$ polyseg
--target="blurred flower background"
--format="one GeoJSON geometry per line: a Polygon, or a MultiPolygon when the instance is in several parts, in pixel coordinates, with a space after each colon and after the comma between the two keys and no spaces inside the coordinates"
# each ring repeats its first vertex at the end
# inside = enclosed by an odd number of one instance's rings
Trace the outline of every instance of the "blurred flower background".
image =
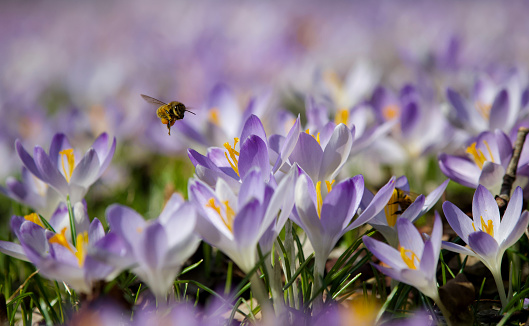
{"type": "MultiPolygon", "coordinates": [[[[251,2],[233,1],[98,1],[82,2],[0,2],[0,186],[0,234],[1,239],[10,240],[9,217],[28,214],[29,210],[9,198],[32,207],[59,201],[24,169],[15,149],[16,138],[26,150],[38,145],[48,149],[56,133],[63,133],[83,154],[100,134],[116,139],[116,152],[108,168],[85,196],[89,217],[101,218],[110,204],[127,205],[149,219],[157,218],[174,191],[187,198],[188,180],[195,170],[188,156],[188,148],[214,156],[215,148],[234,145],[249,117],[258,115],[267,135],[286,135],[295,126],[313,136],[324,147],[336,126],[343,122],[354,143],[343,155],[339,181],[362,173],[367,189],[379,189],[393,175],[406,175],[415,192],[429,194],[448,177],[467,186],[483,185],[496,191],[511,154],[492,142],[483,142],[482,132],[494,132],[513,148],[518,126],[529,126],[529,84],[527,76],[529,61],[529,6],[528,2],[456,1],[332,1],[251,2]],[[170,136],[156,114],[157,107],[142,100],[140,93],[168,102],[181,101],[195,114],[175,122],[170,136]],[[295,124],[299,115],[301,127],[295,124]]],[[[529,153],[525,150],[518,166],[519,184],[528,198],[529,153]]],[[[270,137],[267,144],[271,161],[279,155],[283,139],[270,137]]],[[[272,172],[282,176],[294,162],[302,154],[291,156],[289,164],[274,167],[272,172]]],[[[450,183],[452,197],[461,192],[472,195],[473,191],[450,183]]]]}

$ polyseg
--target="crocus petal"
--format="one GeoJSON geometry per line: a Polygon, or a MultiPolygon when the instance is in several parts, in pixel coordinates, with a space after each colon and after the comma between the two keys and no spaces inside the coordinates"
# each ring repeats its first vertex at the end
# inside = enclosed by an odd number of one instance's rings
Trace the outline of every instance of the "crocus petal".
{"type": "Polygon", "coordinates": [[[17,259],[25,261],[29,261],[21,245],[12,242],[4,241],[0,241],[0,252],[13,257],[17,259]]]}
{"type": "Polygon", "coordinates": [[[438,163],[441,170],[446,176],[456,182],[469,187],[474,188],[478,185],[478,181],[481,174],[481,171],[477,165],[472,161],[464,157],[453,156],[442,153],[439,157],[438,163]]]}
{"type": "Polygon", "coordinates": [[[300,133],[298,141],[289,158],[291,163],[296,163],[314,180],[318,180],[319,172],[323,155],[323,152],[320,145],[318,143],[311,135],[304,133],[300,133]]]}
{"type": "Polygon", "coordinates": [[[388,268],[388,267],[383,266],[379,265],[375,265],[373,264],[374,267],[378,269],[377,270],[395,280],[401,282],[403,282],[403,279],[401,275],[401,269],[388,268]]]}
{"type": "Polygon", "coordinates": [[[450,180],[448,179],[426,196],[424,204],[424,207],[421,213],[421,215],[425,213],[431,209],[437,202],[442,195],[446,188],[450,180]]]}
{"type": "MultiPolygon", "coordinates": [[[[107,152],[105,154],[103,148],[99,148],[99,142],[98,144],[94,143],[94,148],[96,150],[100,164],[100,170],[99,168],[98,178],[104,173],[110,164],[111,161],[114,155],[116,147],[116,138],[114,137],[111,145],[107,152]],[[95,147],[96,145],[98,148],[95,147]]],[[[105,133],[100,136],[101,137],[107,133],[105,133]]],[[[101,138],[99,138],[95,140],[97,141],[101,138]]],[[[105,139],[106,141],[106,137],[102,137],[105,139]]]]}
{"type": "Polygon", "coordinates": [[[184,202],[184,200],[181,194],[177,193],[173,193],[173,194],[167,202],[164,207],[158,218],[159,221],[163,224],[167,223],[174,214],[175,212],[179,210],[181,206],[184,202]]]}
{"type": "Polygon", "coordinates": [[[481,174],[479,178],[479,184],[484,186],[491,191],[495,192],[500,190],[501,183],[502,183],[505,172],[505,168],[499,164],[494,163],[486,160],[482,168],[481,174]]]}
{"type": "Polygon", "coordinates": [[[165,227],[166,230],[178,230],[178,233],[172,234],[171,235],[168,240],[170,246],[183,242],[188,235],[193,233],[196,225],[196,211],[194,206],[190,202],[186,202],[180,205],[176,211],[173,211],[171,215],[166,222],[165,227]]]}
{"type": "Polygon", "coordinates": [[[165,254],[167,250],[168,246],[168,242],[167,235],[163,226],[158,223],[153,223],[146,228],[143,232],[145,233],[143,238],[143,242],[141,246],[138,246],[139,251],[138,254],[139,261],[147,266],[152,269],[157,269],[164,264],[165,254]]]}
{"type": "Polygon", "coordinates": [[[469,234],[469,245],[476,254],[480,255],[485,261],[483,262],[492,262],[494,263],[499,252],[499,248],[498,244],[495,239],[485,232],[479,231],[469,234]]]}
{"type": "Polygon", "coordinates": [[[302,174],[298,178],[295,189],[295,204],[296,210],[299,216],[302,228],[307,232],[321,230],[321,225],[316,207],[316,197],[314,191],[314,186],[310,180],[306,175],[302,174]]]}
{"type": "Polygon", "coordinates": [[[461,124],[464,124],[469,123],[470,118],[469,117],[468,113],[470,110],[467,106],[464,99],[462,98],[460,94],[456,92],[449,88],[447,90],[447,97],[449,101],[452,105],[456,111],[457,117],[461,124]]]}
{"type": "Polygon", "coordinates": [[[257,168],[255,168],[246,174],[244,178],[240,189],[238,201],[239,205],[243,205],[249,200],[254,198],[258,200],[259,202],[263,202],[264,193],[265,185],[262,178],[261,171],[257,168]]]}
{"type": "Polygon", "coordinates": [[[517,222],[514,226],[511,232],[506,234],[505,236],[505,240],[501,243],[501,247],[502,249],[506,249],[510,247],[515,244],[527,229],[529,221],[529,213],[528,211],[524,211],[517,222]]]}
{"type": "Polygon", "coordinates": [[[424,249],[422,254],[420,263],[419,268],[425,275],[429,275],[434,276],[436,272],[438,260],[438,254],[436,255],[433,243],[431,241],[427,241],[424,245],[424,249]]]}
{"type": "Polygon", "coordinates": [[[142,216],[138,214],[135,210],[125,206],[114,204],[107,208],[106,215],[111,230],[123,238],[132,248],[136,248],[142,245],[137,242],[138,235],[142,232],[146,223],[142,216]]]}
{"type": "Polygon", "coordinates": [[[88,235],[90,243],[96,243],[100,240],[105,236],[105,233],[104,228],[101,222],[96,218],[94,218],[94,219],[90,224],[88,232],[88,235]]]}
{"type": "Polygon", "coordinates": [[[507,91],[504,89],[497,94],[494,100],[490,110],[489,126],[489,130],[500,129],[505,129],[507,120],[509,116],[509,97],[507,91]]]}
{"type": "Polygon", "coordinates": [[[68,185],[65,178],[57,169],[52,163],[48,156],[45,152],[40,146],[36,146],[34,150],[35,162],[38,169],[40,175],[44,178],[43,180],[51,186],[55,188],[60,192],[64,194],[68,192],[68,185]]]}
{"type": "Polygon", "coordinates": [[[263,177],[268,178],[271,169],[269,161],[267,145],[261,138],[255,135],[251,135],[251,136],[247,138],[241,146],[240,154],[238,164],[239,174],[242,179],[251,169],[255,167],[259,167],[261,171],[263,177]]]}
{"type": "Polygon", "coordinates": [[[321,223],[325,231],[325,233],[331,236],[341,236],[343,231],[352,219],[360,203],[364,189],[364,181],[363,176],[359,175],[352,178],[348,179],[334,186],[331,192],[324,199],[321,212],[321,223]]]}
{"type": "Polygon", "coordinates": [[[424,195],[419,195],[413,203],[404,211],[400,217],[408,220],[412,222],[414,222],[417,218],[421,216],[425,201],[425,199],[424,195]]]}
{"type": "Polygon", "coordinates": [[[520,219],[520,216],[523,204],[523,192],[520,187],[516,187],[509,201],[498,230],[499,235],[498,242],[501,243],[513,232],[513,229],[520,219]]]}
{"type": "Polygon", "coordinates": [[[333,180],[349,156],[353,140],[350,129],[344,124],[339,124],[334,130],[330,140],[325,147],[319,172],[319,180],[333,180]]]}
{"type": "Polygon", "coordinates": [[[403,269],[408,267],[403,261],[399,252],[394,248],[385,243],[376,240],[372,238],[367,236],[363,236],[362,239],[364,243],[368,250],[376,256],[379,260],[393,268],[398,269],[403,269]]]}
{"type": "Polygon", "coordinates": [[[464,242],[468,244],[468,238],[469,234],[475,231],[475,230],[472,224],[472,220],[465,214],[456,206],[450,202],[444,202],[442,206],[445,216],[448,222],[452,228],[456,233],[464,242]]]}
{"type": "Polygon", "coordinates": [[[469,249],[460,245],[450,242],[442,241],[442,243],[441,248],[445,249],[458,253],[465,255],[476,256],[476,253],[469,249]]]}
{"type": "Polygon", "coordinates": [[[403,138],[407,138],[413,135],[414,129],[420,120],[421,111],[419,109],[416,103],[412,101],[406,104],[402,109],[400,120],[401,130],[403,138]]]}
{"type": "Polygon", "coordinates": [[[240,247],[255,246],[259,240],[256,236],[261,226],[262,218],[262,214],[257,214],[260,208],[260,204],[258,200],[255,199],[248,202],[238,213],[235,218],[233,226],[233,231],[234,237],[237,243],[240,247]]]}
{"type": "Polygon", "coordinates": [[[301,126],[299,114],[293,126],[289,131],[281,147],[280,154],[272,170],[274,173],[280,169],[291,154],[295,147],[298,141],[301,131],[301,126]]]}
{"type": "Polygon", "coordinates": [[[436,210],[435,212],[435,216],[434,223],[430,240],[432,242],[433,246],[433,251],[434,255],[436,255],[435,259],[437,260],[440,252],[440,248],[442,240],[443,228],[442,222],[439,214],[436,210]]]}
{"type": "Polygon", "coordinates": [[[481,227],[482,223],[481,218],[485,223],[485,225],[488,225],[488,221],[491,220],[493,224],[493,231],[494,229],[493,237],[496,237],[500,224],[500,219],[499,210],[496,202],[494,198],[490,192],[482,185],[478,185],[473,198],[472,209],[473,216],[474,220],[474,227],[478,228],[484,231],[481,227]]]}
{"type": "Polygon", "coordinates": [[[45,180],[38,169],[33,158],[31,156],[24,148],[21,143],[21,141],[17,139],[15,142],[15,147],[18,154],[22,162],[27,169],[34,175],[38,178],[44,181],[45,180]]]}
{"type": "Polygon", "coordinates": [[[49,156],[52,163],[56,168],[60,168],[60,154],[59,154],[61,150],[72,148],[66,136],[62,133],[57,133],[59,134],[55,134],[52,140],[50,145],[49,156]]]}
{"type": "Polygon", "coordinates": [[[256,135],[257,136],[266,143],[267,139],[265,131],[261,121],[256,115],[252,114],[251,113],[250,117],[246,120],[242,130],[240,139],[241,143],[244,143],[246,139],[252,135],[256,135]]]}
{"type": "Polygon", "coordinates": [[[382,210],[386,205],[390,199],[392,194],[395,187],[395,177],[392,177],[387,184],[380,189],[366,208],[355,221],[354,221],[347,227],[345,232],[349,231],[367,222],[382,210]]]}
{"type": "Polygon", "coordinates": [[[78,184],[85,187],[88,187],[96,181],[99,175],[100,163],[97,155],[94,149],[89,149],[81,161],[76,166],[71,177],[70,182],[74,184],[78,184]]]}
{"type": "Polygon", "coordinates": [[[424,243],[421,236],[419,232],[412,223],[408,219],[398,218],[396,224],[399,240],[400,246],[415,253],[419,258],[422,254],[424,247],[424,243]]]}

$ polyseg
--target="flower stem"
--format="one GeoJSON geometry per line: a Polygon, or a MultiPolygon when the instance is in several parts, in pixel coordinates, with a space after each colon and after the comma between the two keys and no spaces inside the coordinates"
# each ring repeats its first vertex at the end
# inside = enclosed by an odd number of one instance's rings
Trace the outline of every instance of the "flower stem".
{"type": "Polygon", "coordinates": [[[505,290],[503,283],[503,280],[501,274],[501,269],[494,270],[496,271],[491,270],[493,276],[496,284],[502,305],[503,308],[505,308],[508,302],[507,301],[505,290]]]}
{"type": "Polygon", "coordinates": [[[67,205],[69,216],[70,226],[72,242],[73,245],[76,246],[76,233],[75,220],[69,195],[67,195],[67,205]]]}
{"type": "Polygon", "coordinates": [[[433,296],[431,297],[433,301],[434,301],[441,311],[445,319],[445,321],[448,326],[452,326],[451,319],[452,314],[448,311],[442,302],[439,296],[439,295],[435,296],[436,297],[433,296]]]}
{"type": "Polygon", "coordinates": [[[254,272],[250,278],[251,288],[253,294],[256,298],[260,305],[264,321],[265,320],[274,320],[274,311],[270,302],[268,292],[265,288],[264,284],[256,272],[254,272]]]}
{"type": "Polygon", "coordinates": [[[322,289],[323,285],[322,281],[325,267],[326,258],[322,259],[321,257],[316,257],[314,267],[314,280],[312,293],[320,292],[315,298],[312,303],[313,307],[313,316],[319,313],[323,307],[323,291],[320,291],[322,289]]]}

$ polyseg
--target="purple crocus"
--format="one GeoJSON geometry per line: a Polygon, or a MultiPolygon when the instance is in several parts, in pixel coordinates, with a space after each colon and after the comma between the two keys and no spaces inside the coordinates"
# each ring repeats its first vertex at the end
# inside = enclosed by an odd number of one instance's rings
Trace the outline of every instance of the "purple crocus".
{"type": "Polygon", "coordinates": [[[73,149],[65,135],[59,133],[53,137],[48,154],[39,146],[35,146],[33,157],[26,151],[18,139],[15,144],[17,152],[25,167],[35,176],[56,190],[62,196],[64,201],[69,196],[71,202],[75,203],[81,200],[87,192],[89,187],[99,178],[109,165],[115,151],[116,141],[114,137],[111,145],[108,144],[109,136],[105,133],[101,134],[94,142],[92,146],[79,161],[79,155],[75,154],[73,149]]]}
{"type": "Polygon", "coordinates": [[[108,235],[115,234],[124,244],[125,250],[117,254],[107,253],[103,250],[97,251],[97,257],[121,270],[129,268],[145,282],[158,299],[165,299],[170,287],[185,261],[195,252],[200,240],[195,233],[196,213],[194,207],[177,194],[173,194],[158,218],[151,221],[147,221],[135,211],[125,206],[115,204],[110,206],[106,213],[111,231],[108,235]]]}
{"type": "Polygon", "coordinates": [[[444,307],[439,296],[436,276],[438,260],[441,248],[442,226],[441,218],[436,211],[434,224],[431,236],[425,243],[419,232],[410,220],[401,218],[397,220],[397,227],[400,249],[398,250],[385,243],[366,236],[362,238],[365,245],[369,251],[381,261],[390,267],[378,265],[374,265],[378,270],[394,279],[415,287],[425,295],[434,300],[441,309],[447,321],[447,323],[450,316],[444,307]]]}
{"type": "MultiPolygon", "coordinates": [[[[419,195],[407,208],[403,209],[399,203],[399,197],[406,196],[411,199],[406,193],[410,188],[406,177],[402,176],[397,179],[395,184],[395,188],[391,197],[384,210],[375,215],[368,223],[380,232],[388,242],[391,245],[396,248],[398,245],[398,237],[396,227],[397,218],[404,218],[409,220],[413,223],[418,218],[430,210],[437,202],[448,185],[449,180],[446,180],[425,197],[424,195],[419,195]]],[[[374,196],[370,191],[365,191],[360,206],[361,210],[367,207],[372,200],[374,196]]]]}
{"type": "Polygon", "coordinates": [[[514,191],[501,221],[497,204],[492,194],[483,186],[479,184],[474,195],[472,207],[473,220],[470,218],[451,202],[445,202],[442,207],[447,220],[453,229],[458,235],[471,249],[449,242],[443,242],[443,248],[463,254],[474,256],[480,259],[491,272],[497,284],[500,297],[503,307],[507,304],[501,273],[501,262],[505,251],[517,242],[527,229],[529,221],[529,212],[525,210],[522,214],[523,200],[522,189],[518,186],[514,191]]]}
{"type": "MultiPolygon", "coordinates": [[[[280,211],[287,216],[292,209],[293,201],[293,192],[291,191],[293,178],[287,177],[282,180],[275,189],[265,183],[260,170],[255,168],[246,174],[242,181],[240,190],[237,195],[222,178],[218,179],[214,190],[201,180],[193,179],[189,180],[189,191],[190,201],[194,203],[200,213],[197,225],[197,230],[205,241],[221,250],[228,256],[246,273],[251,272],[258,260],[256,247],[259,241],[275,220],[280,211]]],[[[284,223],[284,218],[280,218],[281,222],[284,223]]]]}
{"type": "MultiPolygon", "coordinates": [[[[393,178],[378,192],[369,205],[358,217],[355,221],[351,222],[356,214],[364,191],[364,181],[361,175],[345,180],[335,185],[326,181],[326,191],[322,192],[322,182],[318,181],[316,185],[303,171],[296,182],[295,195],[295,209],[292,218],[306,233],[315,251],[315,260],[314,285],[315,291],[320,289],[326,260],[339,239],[347,232],[364,224],[385,207],[394,189],[395,179],[393,178]]],[[[314,302],[316,310],[321,308],[321,295],[314,302]]]]}
{"type": "Polygon", "coordinates": [[[271,138],[274,144],[269,144],[264,128],[259,118],[254,115],[250,115],[245,124],[241,133],[240,138],[235,138],[232,146],[228,141],[224,145],[224,149],[213,147],[209,148],[205,156],[192,149],[188,149],[188,155],[195,168],[195,173],[198,178],[213,188],[216,184],[218,179],[222,178],[236,193],[240,187],[241,181],[252,168],[258,167],[264,180],[269,181],[272,172],[276,172],[284,165],[286,160],[292,151],[299,135],[299,117],[286,138],[278,137],[271,138]]]}
{"type": "MultiPolygon", "coordinates": [[[[470,145],[466,149],[467,156],[454,156],[443,153],[439,156],[439,165],[442,172],[453,181],[472,188],[476,188],[480,184],[484,186],[492,192],[499,193],[500,187],[508,164],[512,155],[512,145],[508,136],[499,129],[493,132],[487,131],[481,133],[478,137],[471,141],[470,145]]],[[[518,169],[519,168],[528,164],[527,160],[520,160],[518,169]]]]}
{"type": "Polygon", "coordinates": [[[33,213],[24,217],[20,216],[12,216],[11,227],[19,240],[21,245],[4,241],[0,241],[0,251],[6,254],[22,260],[30,261],[44,277],[66,283],[75,290],[84,293],[91,293],[93,283],[102,280],[111,280],[116,274],[116,269],[95,259],[87,253],[97,248],[103,248],[109,252],[119,252],[122,248],[109,238],[104,240],[105,233],[101,222],[96,218],[89,224],[88,216],[78,209],[77,214],[79,218],[84,220],[77,224],[77,237],[75,246],[68,240],[69,232],[67,227],[57,229],[57,233],[44,228],[43,224],[37,214],[33,213]]]}
{"type": "Polygon", "coordinates": [[[298,141],[289,158],[290,164],[297,163],[313,181],[324,181],[332,182],[338,174],[348,158],[353,144],[354,134],[354,129],[352,130],[345,125],[341,123],[337,125],[330,123],[320,132],[314,134],[310,134],[310,130],[300,134],[298,141]]]}

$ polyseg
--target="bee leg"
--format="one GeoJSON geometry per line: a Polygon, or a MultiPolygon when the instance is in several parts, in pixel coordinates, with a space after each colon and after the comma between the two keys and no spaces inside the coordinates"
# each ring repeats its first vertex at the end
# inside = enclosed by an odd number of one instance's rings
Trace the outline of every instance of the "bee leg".
{"type": "Polygon", "coordinates": [[[170,126],[171,125],[167,124],[168,131],[168,135],[170,135],[170,126]]]}

